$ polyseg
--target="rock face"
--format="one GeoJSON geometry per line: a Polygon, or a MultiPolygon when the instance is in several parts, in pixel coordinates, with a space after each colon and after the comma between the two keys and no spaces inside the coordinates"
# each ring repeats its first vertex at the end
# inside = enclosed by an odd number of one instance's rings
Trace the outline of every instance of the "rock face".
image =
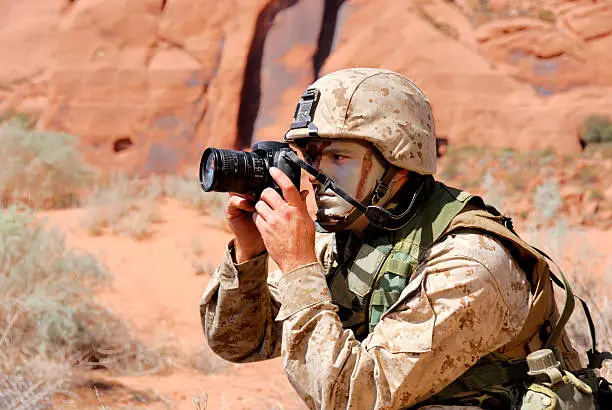
{"type": "Polygon", "coordinates": [[[350,0],[236,0],[229,2],[202,0],[4,0],[0,5],[0,111],[26,111],[40,116],[38,127],[78,134],[90,160],[106,169],[145,172],[175,171],[181,164],[197,162],[203,145],[243,148],[258,140],[282,138],[302,90],[319,75],[350,66],[385,67],[407,75],[423,88],[433,104],[438,136],[447,137],[451,145],[469,144],[524,149],[551,149],[563,152],[580,150],[576,132],[582,120],[591,113],[612,113],[612,2],[549,0],[534,2],[495,1],[486,10],[469,2],[450,3],[443,0],[350,0]]]}

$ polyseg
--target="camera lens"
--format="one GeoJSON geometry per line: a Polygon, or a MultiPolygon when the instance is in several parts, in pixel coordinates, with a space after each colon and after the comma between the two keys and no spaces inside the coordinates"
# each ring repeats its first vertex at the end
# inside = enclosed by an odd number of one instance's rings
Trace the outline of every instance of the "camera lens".
{"type": "Polygon", "coordinates": [[[215,155],[209,155],[206,161],[205,166],[203,171],[202,184],[205,188],[206,191],[211,188],[213,183],[214,178],[215,164],[215,155]]]}
{"type": "Polygon", "coordinates": [[[267,173],[267,166],[263,157],[256,153],[212,148],[207,148],[203,154],[200,164],[200,180],[202,188],[205,192],[234,192],[244,194],[261,192],[265,185],[267,173]]]}

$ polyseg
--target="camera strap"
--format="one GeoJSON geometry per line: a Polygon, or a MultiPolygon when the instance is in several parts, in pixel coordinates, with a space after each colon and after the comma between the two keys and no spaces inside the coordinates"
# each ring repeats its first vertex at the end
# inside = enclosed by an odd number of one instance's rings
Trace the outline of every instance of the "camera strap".
{"type": "Polygon", "coordinates": [[[321,185],[323,190],[330,189],[336,193],[356,208],[363,213],[366,213],[367,209],[364,205],[354,199],[340,188],[335,181],[322,172],[318,171],[318,170],[299,158],[295,152],[288,151],[284,154],[287,159],[296,164],[314,177],[321,185]]]}
{"type": "MultiPolygon", "coordinates": [[[[397,230],[403,227],[409,222],[412,209],[418,198],[422,195],[426,180],[425,177],[414,194],[408,207],[405,211],[400,214],[393,214],[381,207],[373,205],[367,206],[364,205],[353,198],[339,187],[336,182],[324,173],[318,170],[299,158],[294,151],[284,153],[285,158],[299,166],[316,179],[321,185],[323,190],[330,189],[356,208],[358,210],[365,215],[371,224],[381,229],[388,230],[397,230]]],[[[383,181],[383,185],[387,185],[389,181],[383,181]]]]}

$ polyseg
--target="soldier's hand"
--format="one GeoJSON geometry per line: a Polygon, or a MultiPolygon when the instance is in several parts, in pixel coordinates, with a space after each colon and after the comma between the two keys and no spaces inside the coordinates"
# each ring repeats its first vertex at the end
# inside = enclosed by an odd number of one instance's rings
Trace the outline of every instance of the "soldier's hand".
{"type": "Polygon", "coordinates": [[[261,236],[253,220],[253,214],[255,210],[253,203],[247,198],[235,193],[229,193],[229,200],[226,207],[226,216],[229,225],[235,236],[235,243],[234,241],[236,262],[241,263],[246,261],[260,254],[265,250],[265,246],[261,236]]]}
{"type": "Polygon", "coordinates": [[[255,205],[256,211],[253,215],[253,219],[262,237],[269,254],[274,260],[282,271],[286,273],[300,266],[318,261],[314,250],[315,236],[315,226],[306,206],[306,199],[308,191],[299,192],[290,179],[279,169],[272,167],[269,172],[283,192],[284,199],[273,189],[267,188],[262,192],[260,199],[255,205]]]}

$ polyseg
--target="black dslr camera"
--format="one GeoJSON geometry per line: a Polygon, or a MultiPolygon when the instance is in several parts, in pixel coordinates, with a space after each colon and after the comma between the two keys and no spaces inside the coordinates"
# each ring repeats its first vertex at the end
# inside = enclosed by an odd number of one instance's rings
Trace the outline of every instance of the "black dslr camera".
{"type": "Polygon", "coordinates": [[[268,172],[270,167],[277,167],[288,176],[299,191],[300,187],[300,166],[286,157],[287,152],[295,153],[287,143],[270,141],[256,143],[250,152],[211,148],[207,148],[204,152],[201,159],[199,175],[202,189],[206,192],[233,192],[241,194],[251,194],[258,197],[265,188],[270,187],[274,189],[282,196],[282,192],[268,172]]]}

